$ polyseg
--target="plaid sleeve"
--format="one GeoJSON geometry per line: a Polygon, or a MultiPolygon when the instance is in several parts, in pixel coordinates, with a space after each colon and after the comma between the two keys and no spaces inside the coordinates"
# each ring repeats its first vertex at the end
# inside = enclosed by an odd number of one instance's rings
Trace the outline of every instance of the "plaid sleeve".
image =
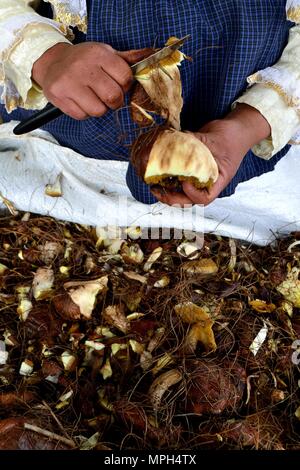
{"type": "Polygon", "coordinates": [[[133,197],[140,202],[147,204],[152,204],[157,202],[157,200],[152,194],[149,189],[149,185],[146,185],[136,173],[135,169],[131,163],[129,164],[126,176],[126,182],[129,189],[133,197]]]}

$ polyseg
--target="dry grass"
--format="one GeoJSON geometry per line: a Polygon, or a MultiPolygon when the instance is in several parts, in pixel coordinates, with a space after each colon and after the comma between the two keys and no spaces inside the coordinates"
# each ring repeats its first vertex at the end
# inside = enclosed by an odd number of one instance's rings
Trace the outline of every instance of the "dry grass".
{"type": "MultiPolygon", "coordinates": [[[[177,253],[178,240],[126,240],[128,244],[138,243],[146,259],[155,247],[162,246],[164,251],[147,275],[142,264],[127,264],[120,254],[109,255],[109,248],[97,247],[95,230],[74,224],[59,222],[51,218],[32,216],[25,222],[19,217],[0,218],[0,262],[8,268],[0,277],[0,341],[6,340],[6,348],[9,353],[7,364],[0,365],[0,448],[20,448],[20,426],[23,433],[38,433],[39,428],[48,431],[40,436],[51,446],[80,447],[84,441],[98,432],[96,440],[91,446],[97,449],[200,449],[215,448],[238,449],[299,449],[300,424],[294,413],[300,404],[299,389],[299,368],[291,360],[293,340],[300,339],[300,312],[294,306],[292,318],[287,314],[282,304],[283,298],[276,288],[285,278],[289,269],[300,266],[299,233],[263,249],[221,237],[207,236],[198,257],[212,259],[219,266],[216,275],[188,275],[182,268],[187,259],[177,253]],[[99,298],[90,320],[65,321],[54,308],[53,300],[66,281],[97,279],[106,274],[109,278],[109,288],[104,298],[99,298]],[[46,264],[40,257],[46,242],[56,242],[61,248],[47,264],[55,273],[53,293],[44,300],[36,301],[28,294],[33,306],[26,321],[21,321],[17,312],[19,301],[16,289],[20,286],[31,286],[36,269],[46,264]],[[175,304],[191,302],[208,311],[212,322],[217,351],[205,352],[200,343],[193,354],[186,354],[185,341],[191,326],[181,320],[174,310],[175,304]],[[122,305],[126,316],[134,311],[144,314],[130,321],[130,329],[125,333],[103,321],[102,313],[108,305],[122,305]],[[156,378],[174,369],[181,379],[169,386],[163,383],[164,391],[154,407],[151,387],[156,378]],[[268,328],[267,338],[255,357],[249,347],[265,323],[268,328]],[[16,417],[25,417],[29,430],[20,421],[8,437],[1,432],[1,425],[16,417]],[[248,303],[257,299],[275,305],[276,309],[269,313],[258,313],[248,303]],[[76,357],[76,368],[70,371],[64,370],[61,358],[62,351],[68,351],[76,357]],[[20,365],[26,358],[34,363],[33,373],[27,377],[19,374],[20,365]],[[148,279],[145,283],[126,278],[122,271],[135,271],[148,279]],[[104,343],[104,349],[87,351],[86,340],[104,343]],[[153,286],[162,276],[168,276],[171,282],[161,289],[153,286]],[[104,378],[103,366],[109,362],[112,375],[104,378]],[[68,278],[60,272],[61,265],[69,267],[68,278]],[[87,270],[87,256],[94,262],[87,270]],[[72,395],[64,401],[61,397],[71,391],[72,395]]],[[[36,439],[28,438],[26,446],[37,448],[36,439]]]]}

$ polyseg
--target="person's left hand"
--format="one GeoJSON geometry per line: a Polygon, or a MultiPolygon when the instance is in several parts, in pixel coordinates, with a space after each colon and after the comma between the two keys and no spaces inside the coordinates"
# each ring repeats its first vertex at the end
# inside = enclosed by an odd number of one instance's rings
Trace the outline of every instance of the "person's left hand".
{"type": "Polygon", "coordinates": [[[151,191],[158,200],[169,205],[177,204],[181,206],[195,204],[207,205],[217,198],[222,191],[229,183],[235,175],[244,157],[251,148],[265,138],[269,137],[271,130],[270,126],[264,117],[253,107],[243,104],[238,104],[235,110],[230,113],[226,118],[213,121],[207,124],[198,132],[193,134],[200,140],[210,149],[218,165],[219,171],[219,177],[213,186],[209,189],[197,190],[191,183],[185,182],[182,183],[183,193],[173,193],[162,188],[162,191],[154,190],[151,191]]]}

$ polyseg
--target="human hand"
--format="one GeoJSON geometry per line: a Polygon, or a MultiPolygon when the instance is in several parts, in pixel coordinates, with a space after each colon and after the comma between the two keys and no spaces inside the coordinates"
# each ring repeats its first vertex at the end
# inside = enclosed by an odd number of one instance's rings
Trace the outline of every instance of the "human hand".
{"type": "Polygon", "coordinates": [[[110,45],[94,42],[89,42],[75,45],[60,42],[48,50],[34,63],[32,71],[32,78],[42,89],[48,101],[59,108],[66,114],[75,119],[84,119],[91,116],[99,117],[103,115],[110,109],[114,110],[120,108],[124,101],[124,95],[129,89],[133,81],[133,76],[129,64],[134,64],[154,52],[151,48],[121,52],[114,50],[110,45]]]}
{"type": "Polygon", "coordinates": [[[213,155],[217,163],[219,170],[219,177],[213,186],[209,189],[197,190],[191,183],[185,182],[182,183],[183,193],[173,193],[163,188],[159,191],[153,188],[152,192],[157,199],[162,202],[171,205],[177,204],[181,206],[195,204],[209,205],[216,198],[229,183],[236,173],[244,157],[253,146],[269,136],[271,132],[270,126],[264,117],[254,108],[245,104],[238,104],[236,108],[223,119],[212,121],[207,124],[197,132],[193,134],[206,145],[213,155]]]}

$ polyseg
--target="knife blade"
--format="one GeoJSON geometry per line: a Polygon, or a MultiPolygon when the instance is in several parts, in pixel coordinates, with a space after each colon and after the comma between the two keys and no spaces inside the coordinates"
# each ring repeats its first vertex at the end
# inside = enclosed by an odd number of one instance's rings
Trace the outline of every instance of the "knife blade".
{"type": "MultiPolygon", "coordinates": [[[[37,129],[65,114],[61,110],[50,103],[48,103],[44,109],[35,113],[30,117],[22,121],[12,130],[15,135],[22,135],[37,129]]],[[[153,65],[164,58],[168,57],[170,55],[176,50],[183,45],[186,40],[191,36],[188,35],[174,42],[170,45],[164,47],[158,51],[144,59],[133,65],[131,67],[134,76],[135,75],[142,70],[147,67],[153,65]]]]}
{"type": "Polygon", "coordinates": [[[158,51],[144,59],[133,65],[131,67],[132,70],[134,75],[136,74],[145,68],[154,64],[167,57],[172,54],[175,50],[179,49],[190,36],[191,35],[188,35],[174,42],[170,45],[164,47],[158,51]]]}

